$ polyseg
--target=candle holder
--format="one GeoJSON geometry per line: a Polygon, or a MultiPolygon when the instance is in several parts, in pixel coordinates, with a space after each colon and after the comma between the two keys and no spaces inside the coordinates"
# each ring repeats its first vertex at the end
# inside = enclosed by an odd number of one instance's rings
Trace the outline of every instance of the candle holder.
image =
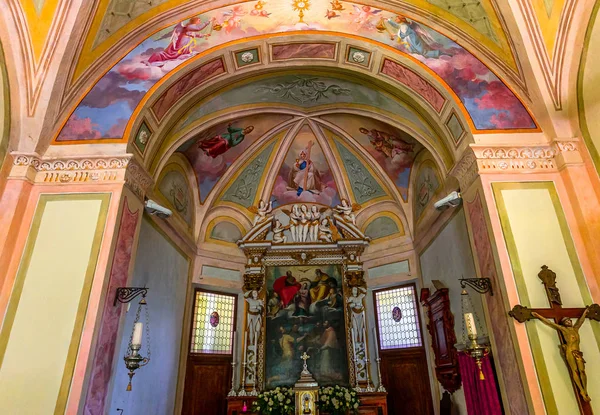
{"type": "Polygon", "coordinates": [[[231,389],[228,394],[227,396],[229,397],[233,397],[237,396],[237,394],[235,390],[235,368],[237,364],[235,361],[232,361],[232,374],[231,389]]]}
{"type": "Polygon", "coordinates": [[[381,359],[382,358],[378,357],[376,359],[378,371],[378,376],[379,384],[376,390],[376,392],[385,393],[387,392],[386,388],[383,385],[382,380],[381,367],[380,365],[381,359]]]}
{"type": "Polygon", "coordinates": [[[129,380],[126,391],[132,391],[132,379],[137,369],[144,366],[149,363],[151,354],[149,330],[149,317],[147,303],[145,298],[145,294],[143,294],[137,309],[132,332],[129,341],[127,353],[124,357],[125,366],[129,370],[128,377],[129,375],[129,380]],[[136,331],[136,327],[139,322],[142,307],[145,307],[147,353],[146,357],[142,356],[139,352],[142,346],[141,332],[142,328],[140,326],[139,338],[136,338],[134,344],[134,334],[136,331]]]}
{"type": "Polygon", "coordinates": [[[242,364],[242,369],[241,386],[237,396],[248,396],[246,391],[245,389],[245,385],[246,369],[247,363],[244,361],[242,364]]]}
{"type": "Polygon", "coordinates": [[[485,345],[480,345],[477,340],[477,335],[469,335],[470,342],[467,345],[465,349],[465,353],[475,360],[479,370],[479,380],[485,380],[485,377],[482,368],[483,359],[489,354],[489,348],[485,345]]]}
{"type": "Polygon", "coordinates": [[[365,366],[367,382],[367,386],[364,390],[367,392],[375,392],[375,388],[371,385],[370,378],[370,361],[368,357],[366,358],[365,359],[365,366]]]}
{"type": "Polygon", "coordinates": [[[353,359],[353,360],[355,368],[355,385],[353,389],[358,393],[363,392],[363,388],[361,388],[359,383],[358,376],[358,363],[356,358],[353,359]]]}

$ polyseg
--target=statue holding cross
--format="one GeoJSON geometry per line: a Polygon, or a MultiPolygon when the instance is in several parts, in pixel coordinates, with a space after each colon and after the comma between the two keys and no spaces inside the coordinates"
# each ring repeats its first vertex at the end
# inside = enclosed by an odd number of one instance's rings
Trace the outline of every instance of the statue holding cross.
{"type": "Polygon", "coordinates": [[[584,414],[591,413],[589,406],[590,397],[587,392],[587,379],[583,354],[580,349],[580,339],[579,330],[587,318],[600,322],[600,306],[596,303],[583,308],[563,308],[559,290],[556,286],[556,274],[544,265],[538,276],[544,285],[551,308],[530,308],[519,305],[514,306],[509,315],[521,323],[535,319],[556,330],[559,334],[561,352],[568,368],[581,409],[584,414]],[[578,318],[574,325],[571,318],[578,318]]]}

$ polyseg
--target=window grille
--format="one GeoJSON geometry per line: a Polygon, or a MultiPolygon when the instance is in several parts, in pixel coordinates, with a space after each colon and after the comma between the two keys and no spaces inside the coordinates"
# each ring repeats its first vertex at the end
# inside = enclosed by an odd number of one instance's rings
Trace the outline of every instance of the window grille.
{"type": "Polygon", "coordinates": [[[409,285],[375,292],[375,303],[379,333],[379,345],[382,350],[391,349],[417,347],[422,346],[422,342],[418,312],[416,294],[414,285],[409,285]]]}
{"type": "Polygon", "coordinates": [[[191,353],[232,354],[232,339],[235,322],[236,296],[209,292],[197,290],[195,294],[192,328],[191,349],[191,353]]]}

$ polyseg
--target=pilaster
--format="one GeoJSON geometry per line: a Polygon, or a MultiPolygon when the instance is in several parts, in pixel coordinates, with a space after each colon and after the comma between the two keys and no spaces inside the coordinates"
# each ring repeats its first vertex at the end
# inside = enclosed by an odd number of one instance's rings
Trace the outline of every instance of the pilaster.
{"type": "MultiPolygon", "coordinates": [[[[29,239],[38,237],[30,229],[41,196],[51,194],[56,199],[68,204],[85,194],[105,194],[108,200],[105,210],[99,213],[103,218],[101,236],[97,243],[97,256],[88,260],[93,273],[85,313],[79,316],[83,321],[81,331],[73,335],[79,337],[79,345],[73,362],[72,375],[67,393],[68,399],[65,413],[103,414],[109,388],[110,375],[114,366],[114,354],[122,320],[123,306],[112,306],[117,287],[126,286],[133,268],[141,220],[143,215],[145,194],[153,187],[153,180],[143,167],[133,159],[131,154],[78,156],[74,157],[52,157],[12,152],[5,163],[11,163],[0,200],[0,242],[4,246],[0,259],[0,312],[3,317],[8,305],[12,303],[11,296],[21,264],[24,247],[29,239]]],[[[52,275],[53,265],[51,261],[47,264],[48,276],[52,275]]],[[[67,217],[60,218],[60,213],[55,220],[68,221],[67,217]]]]}

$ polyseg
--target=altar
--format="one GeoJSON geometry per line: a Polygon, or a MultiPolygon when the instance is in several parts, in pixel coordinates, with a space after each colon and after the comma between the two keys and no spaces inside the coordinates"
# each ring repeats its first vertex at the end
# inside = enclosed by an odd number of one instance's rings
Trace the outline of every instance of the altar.
{"type": "MultiPolygon", "coordinates": [[[[358,415],[387,415],[387,393],[373,392],[365,392],[360,394],[361,403],[358,410],[358,415]]],[[[228,397],[228,406],[227,415],[261,415],[250,410],[256,397],[228,397]]],[[[329,415],[320,411],[319,415],[329,415]]]]}
{"type": "Polygon", "coordinates": [[[370,356],[368,344],[372,341],[377,351],[377,338],[367,326],[365,297],[368,292],[360,257],[370,241],[356,225],[356,216],[359,206],[352,206],[344,199],[341,204],[333,208],[315,204],[299,204],[273,209],[262,201],[255,210],[256,215],[253,228],[237,243],[247,257],[243,289],[246,306],[242,338],[241,362],[237,362],[234,354],[234,376],[228,399],[228,415],[252,414],[253,404],[262,405],[265,395],[277,390],[280,400],[290,401],[292,413],[309,415],[326,414],[328,394],[341,391],[360,414],[387,415],[386,391],[381,381],[378,356],[370,356]],[[235,369],[239,364],[240,369],[237,383],[235,369]],[[280,391],[287,393],[283,399],[280,391]]]}

